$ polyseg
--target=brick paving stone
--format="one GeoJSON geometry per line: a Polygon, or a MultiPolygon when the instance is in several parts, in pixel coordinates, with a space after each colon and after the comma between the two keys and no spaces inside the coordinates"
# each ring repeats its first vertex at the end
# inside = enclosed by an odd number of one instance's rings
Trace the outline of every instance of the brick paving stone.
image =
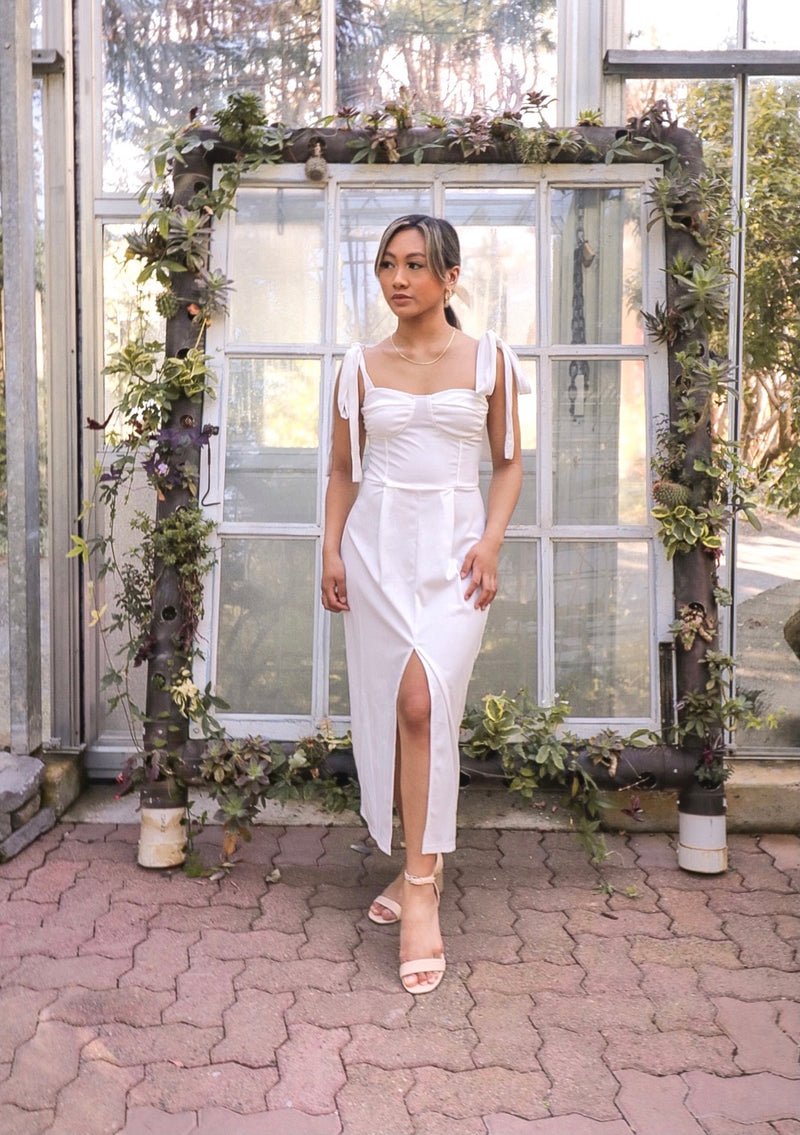
{"type": "Polygon", "coordinates": [[[655,868],[665,870],[674,870],[677,863],[676,849],[670,836],[662,833],[636,833],[630,835],[628,840],[629,846],[635,857],[636,864],[647,872],[655,868]]]}
{"type": "Polygon", "coordinates": [[[786,1120],[774,1121],[772,1126],[777,1135],[800,1135],[800,1119],[786,1120]]]}
{"type": "Polygon", "coordinates": [[[148,935],[148,919],[158,911],[158,907],[154,905],[147,907],[115,900],[110,911],[96,920],[93,936],[79,947],[79,953],[111,957],[124,957],[132,959],[133,951],[148,935]]]}
{"type": "Polygon", "coordinates": [[[177,974],[187,971],[189,967],[189,948],[198,941],[200,935],[196,932],[181,932],[170,930],[151,930],[146,940],[135,947],[133,966],[120,977],[120,986],[137,985],[156,990],[175,990],[177,974]]]}
{"type": "MultiPolygon", "coordinates": [[[[641,970],[631,959],[631,949],[626,950],[622,943],[615,942],[613,951],[605,941],[597,941],[587,936],[582,936],[576,946],[574,953],[575,958],[585,973],[583,987],[588,994],[611,992],[622,994],[639,993],[642,976],[641,970]]],[[[657,939],[658,945],[665,945],[657,939]]]]}
{"type": "Polygon", "coordinates": [[[732,914],[727,916],[724,923],[725,931],[740,947],[740,959],[743,965],[750,967],[769,966],[776,969],[793,969],[795,965],[795,958],[793,949],[777,935],[771,923],[762,917],[755,917],[744,915],[732,914]]]}
{"type": "Polygon", "coordinates": [[[55,828],[39,838],[11,859],[0,866],[0,870],[5,878],[26,880],[31,872],[42,865],[49,851],[60,842],[59,828],[55,828]],[[57,836],[56,843],[51,842],[54,834],[57,836]]]}
{"type": "Polygon", "coordinates": [[[578,964],[554,965],[547,962],[521,962],[517,964],[501,964],[490,961],[478,961],[472,968],[466,984],[475,997],[483,991],[493,991],[510,994],[526,994],[548,989],[566,993],[578,991],[584,978],[584,971],[578,964]]]}
{"type": "Polygon", "coordinates": [[[353,849],[352,845],[362,843],[366,832],[365,828],[348,826],[329,827],[325,832],[322,840],[323,856],[322,862],[327,866],[341,866],[347,875],[355,878],[365,869],[365,855],[353,849]]]}
{"type": "Polygon", "coordinates": [[[701,892],[688,892],[675,888],[661,888],[659,903],[670,919],[670,929],[672,933],[682,936],[696,936],[713,939],[724,939],[725,935],[722,928],[722,918],[709,907],[707,896],[701,892]]]}
{"type": "Polygon", "coordinates": [[[532,875],[544,869],[546,855],[541,838],[537,838],[537,833],[528,831],[505,830],[500,832],[496,840],[496,846],[501,855],[500,865],[505,869],[513,866],[529,871],[532,875]]]}
{"type": "Polygon", "coordinates": [[[98,862],[121,866],[125,864],[136,866],[136,850],[126,843],[120,842],[107,842],[99,841],[91,844],[79,843],[71,841],[65,841],[48,855],[47,862],[73,862],[88,870],[87,861],[98,862]]]}
{"type": "Polygon", "coordinates": [[[125,1121],[125,1104],[127,1091],[143,1077],[143,1068],[122,1068],[103,1060],[97,1060],[89,1063],[82,1063],[76,1078],[59,1093],[53,1125],[47,1130],[49,1135],[114,1135],[125,1121]]]}
{"type": "Polygon", "coordinates": [[[472,1027],[456,1030],[438,1027],[384,1029],[370,1024],[350,1026],[351,1040],[344,1049],[342,1056],[346,1064],[368,1063],[387,1070],[417,1068],[432,1065],[453,1071],[461,1071],[473,1067],[471,1055],[478,1039],[472,1027]]]}
{"type": "Polygon", "coordinates": [[[543,1119],[525,1120],[507,1113],[500,1113],[485,1117],[487,1135],[634,1135],[631,1128],[622,1120],[598,1121],[579,1114],[552,1116],[543,1119]]]}
{"type": "Polygon", "coordinates": [[[50,920],[44,919],[41,926],[33,927],[9,926],[0,926],[0,952],[9,955],[41,954],[53,958],[73,957],[83,943],[91,939],[93,929],[91,921],[84,925],[65,928],[52,925],[50,920]]]}
{"type": "Polygon", "coordinates": [[[83,1055],[85,1060],[105,1060],[123,1067],[128,1067],[166,1061],[179,1061],[183,1067],[194,1067],[206,1065],[209,1061],[209,1053],[224,1035],[222,1027],[202,1028],[182,1023],[163,1024],[156,1026],[136,1027],[116,1022],[110,1022],[97,1027],[97,1038],[86,1045],[83,1055]]]}
{"type": "Polygon", "coordinates": [[[89,989],[107,989],[115,986],[130,967],[129,959],[109,959],[90,956],[53,958],[33,954],[21,959],[19,966],[13,972],[14,984],[31,989],[45,989],[56,990],[72,986],[79,986],[89,989]]]}
{"type": "Polygon", "coordinates": [[[726,1035],[699,1035],[684,1029],[674,1029],[667,1032],[642,1033],[619,1029],[608,1031],[606,1060],[613,1069],[633,1068],[664,1076],[683,1073],[687,1068],[718,1072],[722,1075],[735,1076],[739,1071],[733,1059],[735,1047],[726,1035]]]}
{"type": "MultiPolygon", "coordinates": [[[[481,851],[496,852],[499,846],[502,833],[496,829],[488,828],[459,828],[457,837],[458,851],[468,849],[481,851]]],[[[541,833],[531,830],[518,833],[523,840],[528,839],[532,844],[541,842],[541,833]]],[[[446,859],[446,864],[450,862],[449,855],[446,859]]]]}
{"type": "Polygon", "coordinates": [[[49,860],[39,867],[31,871],[24,886],[15,893],[16,900],[25,899],[33,902],[46,903],[58,903],[62,893],[72,886],[79,871],[86,866],[86,859],[82,861],[67,861],[49,860]]]}
{"type": "Polygon", "coordinates": [[[603,877],[614,889],[613,893],[605,898],[607,907],[615,911],[631,909],[640,912],[655,913],[660,910],[658,903],[659,893],[648,886],[646,874],[639,869],[603,869],[603,877]]]}
{"type": "Polygon", "coordinates": [[[248,863],[237,864],[235,870],[227,877],[215,882],[207,880],[208,906],[212,908],[220,906],[230,909],[235,908],[245,910],[254,920],[258,915],[260,910],[259,903],[267,891],[281,884],[271,884],[266,879],[272,869],[269,865],[255,865],[248,863]]]}
{"type": "Polygon", "coordinates": [[[335,1097],[347,1081],[341,1051],[349,1041],[351,1035],[347,1029],[322,1029],[299,1022],[289,1027],[289,1038],[277,1052],[279,1082],[267,1094],[267,1102],[270,1109],[290,1107],[317,1115],[335,1111],[335,1097]]]}
{"type": "Polygon", "coordinates": [[[244,969],[233,979],[236,990],[262,989],[268,992],[292,991],[306,988],[330,991],[349,989],[351,981],[358,972],[355,962],[332,963],[319,958],[294,960],[281,962],[268,958],[253,958],[245,961],[244,969]]]}
{"type": "Polygon", "coordinates": [[[741,875],[744,889],[786,891],[791,890],[791,884],[786,872],[779,870],[770,856],[754,848],[752,842],[744,845],[736,844],[736,834],[728,834],[729,860],[731,867],[741,875]]]}
{"type": "Polygon", "coordinates": [[[782,914],[797,917],[798,911],[797,895],[781,892],[767,891],[751,892],[720,892],[709,896],[709,908],[713,911],[721,913],[737,913],[747,915],[778,915],[782,914]]]}
{"type": "Polygon", "coordinates": [[[347,1068],[347,1082],[337,1094],[336,1101],[344,1132],[348,1135],[375,1135],[379,1132],[394,1135],[413,1135],[417,1130],[409,1115],[404,1098],[414,1083],[413,1074],[406,1070],[386,1071],[367,1064],[349,1064],[347,1068]]]}
{"type": "Polygon", "coordinates": [[[258,908],[252,907],[241,908],[229,905],[219,905],[204,907],[189,907],[178,904],[164,904],[156,908],[148,923],[151,928],[175,930],[186,932],[214,929],[219,929],[235,932],[244,932],[250,930],[258,913],[258,908]]]}
{"type": "Polygon", "coordinates": [[[227,962],[209,958],[192,963],[190,969],[177,976],[177,998],[164,1008],[162,1019],[165,1023],[180,1022],[199,1027],[213,1027],[221,1021],[224,1011],[230,1007],[236,999],[234,980],[244,969],[244,961],[227,962]]]}
{"type": "Polygon", "coordinates": [[[477,933],[489,931],[499,934],[508,934],[512,932],[512,926],[517,916],[509,905],[509,892],[501,889],[483,892],[475,888],[469,888],[460,900],[459,905],[465,917],[462,923],[462,933],[477,933]]]}
{"type": "Polygon", "coordinates": [[[211,1051],[211,1060],[215,1063],[233,1062],[255,1068],[274,1066],[276,1062],[276,1050],[287,1040],[288,1036],[284,1013],[293,1003],[294,997],[291,993],[269,994],[262,991],[251,990],[246,997],[239,999],[223,1014],[224,1036],[211,1051]]]}
{"type": "Polygon", "coordinates": [[[568,916],[561,912],[523,911],[514,924],[514,932],[522,941],[522,947],[519,952],[519,956],[522,961],[534,961],[538,959],[545,959],[551,963],[568,965],[572,963],[575,941],[567,928],[568,916]]]}
{"type": "Polygon", "coordinates": [[[4,900],[0,896],[0,924],[11,926],[28,928],[41,926],[46,918],[51,918],[58,910],[58,903],[42,903],[25,899],[10,899],[4,900]]]}
{"type": "MultiPolygon", "coordinates": [[[[465,983],[470,968],[462,963],[448,965],[447,978],[438,988],[436,997],[417,996],[411,1002],[405,1001],[407,1023],[410,1028],[424,1030],[430,1028],[461,1030],[470,1027],[469,1014],[476,1003],[465,983]]],[[[401,989],[398,981],[396,988],[401,997],[405,999],[406,995],[401,989]]]]}
{"type": "Polygon", "coordinates": [[[483,1119],[478,1117],[465,1117],[453,1118],[440,1112],[427,1111],[414,1116],[414,1135],[485,1135],[486,1129],[483,1119]]]}
{"type": "Polygon", "coordinates": [[[518,961],[523,942],[517,934],[495,934],[485,931],[471,933],[449,934],[445,941],[445,951],[448,962],[465,962],[472,966],[481,961],[489,961],[503,964],[518,961]]]}
{"type": "Polygon", "coordinates": [[[180,870],[154,870],[135,866],[124,877],[124,884],[117,894],[124,901],[149,906],[154,903],[159,904],[178,904],[188,906],[208,906],[214,885],[203,879],[191,879],[180,870]]]}
{"type": "Polygon", "coordinates": [[[33,1036],[17,1048],[11,1075],[0,1087],[0,1103],[9,1103],[31,1110],[54,1107],[59,1091],[76,1077],[82,1048],[95,1035],[92,1029],[74,1028],[57,1021],[44,1021],[39,1023],[33,1036]]]}
{"type": "Polygon", "coordinates": [[[358,1024],[371,1024],[387,1029],[407,1027],[408,997],[400,988],[398,983],[397,992],[383,993],[372,990],[330,992],[299,990],[293,1005],[287,1009],[286,1018],[289,1023],[298,1021],[324,1028],[345,1027],[358,1024]]]}
{"type": "Polygon", "coordinates": [[[11,1063],[14,1058],[15,1050],[23,1043],[31,1039],[35,1033],[40,1016],[47,1006],[55,1000],[56,993],[50,990],[40,991],[10,986],[0,990],[0,1020],[3,1024],[0,1028],[0,1064],[11,1063]]]}
{"type": "Polygon", "coordinates": [[[635,910],[628,907],[613,911],[613,917],[591,910],[576,910],[569,918],[566,925],[567,932],[575,938],[587,935],[597,939],[640,936],[646,936],[652,939],[671,939],[668,916],[661,912],[651,912],[635,910]]]}
{"type": "Polygon", "coordinates": [[[527,1118],[538,1118],[549,1114],[544,1102],[549,1090],[549,1083],[546,1076],[540,1072],[521,1073],[502,1068],[493,1067],[460,1072],[449,1072],[436,1065],[416,1071],[414,1087],[406,1094],[406,1105],[412,1116],[432,1111],[443,1113],[455,1119],[486,1116],[503,1110],[527,1118]]]}
{"type": "MultiPolygon", "coordinates": [[[[98,823],[82,822],[78,824],[63,824],[64,842],[65,844],[71,841],[77,843],[97,843],[102,842],[109,836],[117,832],[119,825],[111,823],[98,823]]],[[[137,825],[128,825],[135,828],[137,825]]]]}
{"type": "Polygon", "coordinates": [[[783,872],[795,872],[800,870],[800,837],[794,834],[770,833],[758,837],[758,846],[772,858],[776,869],[783,872]]]}
{"type": "Polygon", "coordinates": [[[82,875],[75,879],[74,884],[61,895],[58,905],[57,916],[58,926],[81,925],[99,918],[107,914],[110,908],[111,896],[115,889],[111,879],[101,883],[82,875]]]}
{"type": "Polygon", "coordinates": [[[719,1031],[715,1023],[716,1009],[712,999],[699,989],[698,978],[694,970],[651,964],[643,964],[641,990],[653,1006],[655,1025],[662,1031],[685,1028],[702,1035],[716,1035],[719,1031]]]}
{"type": "Polygon", "coordinates": [[[541,1036],[531,1023],[532,1000],[526,995],[504,995],[495,993],[490,996],[477,997],[475,1006],[469,1015],[469,1021],[478,1039],[478,1043],[472,1053],[473,1063],[479,1067],[496,1065],[520,1072],[539,1071],[537,1055],[541,1047],[541,1036]]]}
{"type": "MultiPolygon", "coordinates": [[[[399,940],[396,927],[382,929],[375,926],[375,933],[370,932],[353,951],[352,956],[357,968],[350,981],[351,989],[373,989],[385,992],[395,992],[400,988],[398,972],[399,960],[399,940]]],[[[449,952],[448,945],[448,966],[455,961],[449,952]]]]}
{"type": "Polygon", "coordinates": [[[793,1119],[797,1117],[797,1104],[798,1094],[796,1081],[767,1072],[735,1077],[718,1076],[694,1069],[684,1074],[684,1080],[690,1088],[686,1106],[701,1121],[707,1116],[722,1116],[741,1123],[793,1119]]]}
{"type": "Polygon", "coordinates": [[[5,1135],[43,1135],[51,1125],[54,1117],[54,1109],[29,1110],[11,1105],[0,1104],[0,1131],[5,1135]]]}
{"type": "Polygon", "coordinates": [[[672,870],[655,867],[647,870],[648,885],[659,892],[665,887],[673,887],[690,891],[702,891],[710,895],[726,891],[731,892],[739,892],[743,891],[742,879],[738,872],[732,869],[717,875],[711,875],[690,872],[678,869],[673,866],[672,870]]]}
{"type": "MultiPolygon", "coordinates": [[[[329,907],[345,911],[355,912],[351,916],[354,922],[358,916],[366,913],[374,899],[394,877],[387,875],[381,879],[373,877],[359,885],[339,885],[332,883],[323,883],[312,891],[309,887],[310,896],[306,903],[295,899],[297,912],[308,917],[308,908],[329,907]]],[[[297,892],[300,888],[293,888],[293,893],[297,892]]]]}
{"type": "Polygon", "coordinates": [[[582,887],[564,886],[549,886],[533,889],[528,886],[511,887],[510,896],[510,904],[514,910],[519,911],[530,909],[545,912],[559,911],[570,912],[581,908],[599,910],[606,901],[595,892],[582,887]]]}
{"type": "Polygon", "coordinates": [[[150,1107],[170,1112],[182,1112],[209,1107],[229,1108],[234,1111],[243,1113],[263,1111],[265,1107],[265,1094],[278,1080],[277,1070],[270,1068],[249,1069],[234,1063],[187,1068],[180,1068],[169,1062],[148,1064],[145,1069],[145,1078],[131,1089],[128,1095],[129,1107],[150,1107]]]}
{"type": "MultiPolygon", "coordinates": [[[[282,1109],[244,1115],[222,1108],[205,1108],[198,1113],[198,1125],[193,1135],[339,1135],[342,1129],[338,1117],[333,1114],[315,1116],[295,1109],[282,1109]]],[[[169,1131],[164,1135],[173,1135],[169,1131]]]]}
{"type": "MultiPolygon", "coordinates": [[[[289,934],[303,933],[305,919],[309,917],[309,902],[317,894],[314,887],[289,887],[279,884],[268,886],[260,897],[257,915],[252,924],[253,929],[270,929],[289,934]]],[[[335,902],[329,902],[328,906],[336,906],[335,902]]]]}
{"type": "Polygon", "coordinates": [[[560,1027],[576,1032],[587,1029],[603,1034],[616,1029],[625,1029],[635,1032],[649,1032],[654,1030],[654,1011],[652,1003],[647,997],[637,994],[632,994],[622,998],[616,993],[597,993],[574,996],[544,991],[533,995],[530,1016],[537,1029],[549,1027],[560,1027]]]}
{"type": "Polygon", "coordinates": [[[703,1128],[708,1135],[775,1135],[776,1128],[770,1123],[741,1124],[726,1117],[706,1116],[703,1119],[703,1128]]]}
{"type": "Polygon", "coordinates": [[[307,941],[300,945],[297,956],[304,958],[317,957],[332,961],[347,961],[352,957],[353,949],[359,942],[361,937],[355,925],[351,912],[338,910],[332,907],[316,907],[304,925],[305,934],[307,941]]]}
{"type": "Polygon", "coordinates": [[[152,1026],[160,1024],[163,1010],[172,1003],[173,997],[169,991],[154,991],[131,987],[120,989],[115,988],[95,990],[74,987],[61,990],[57,998],[42,1013],[42,1020],[58,1020],[74,1026],[91,1026],[111,1022],[126,1024],[133,1027],[152,1026]]]}
{"type": "Polygon", "coordinates": [[[194,1110],[177,1114],[165,1112],[152,1107],[136,1107],[127,1109],[126,1122],[119,1135],[194,1135],[197,1131],[197,1116],[194,1110]]]}
{"type": "Polygon", "coordinates": [[[735,997],[743,1001],[767,1001],[781,998],[794,999],[797,994],[797,975],[785,970],[777,970],[766,967],[755,967],[732,969],[700,964],[698,971],[700,989],[711,995],[719,995],[735,997]]]}
{"type": "Polygon", "coordinates": [[[299,949],[305,942],[305,936],[301,934],[286,934],[272,930],[266,930],[239,932],[216,929],[202,931],[199,942],[191,950],[193,962],[196,958],[217,958],[221,960],[233,960],[257,957],[268,957],[278,961],[289,961],[297,958],[299,949]]]}
{"type": "Polygon", "coordinates": [[[538,1029],[544,1039],[539,1058],[542,1069],[548,1075],[551,1085],[547,1100],[551,1113],[562,1114],[577,1112],[592,1118],[602,1120],[619,1118],[613,1102],[618,1087],[603,1057],[606,1045],[601,1037],[558,1027],[549,1026],[538,1029]]]}
{"type": "Polygon", "coordinates": [[[780,1005],[776,1002],[745,1002],[731,998],[719,998],[714,1000],[718,1008],[717,1023],[735,1044],[735,1063],[744,1073],[771,1072],[790,1078],[800,1078],[796,1047],[792,1040],[780,1028],[777,1021],[780,1005]]]}
{"type": "Polygon", "coordinates": [[[800,1004],[796,1001],[792,1002],[788,1001],[778,1002],[778,1025],[796,1044],[800,1044],[800,1004]]]}
{"type": "Polygon", "coordinates": [[[688,936],[681,938],[671,937],[665,940],[648,936],[639,936],[631,943],[631,958],[636,963],[652,963],[672,966],[678,968],[692,968],[704,965],[740,969],[742,964],[739,958],[739,949],[736,943],[727,941],[717,941],[695,936],[688,936]]]}
{"type": "Polygon", "coordinates": [[[290,864],[296,866],[317,866],[324,853],[324,846],[323,842],[326,832],[324,828],[294,827],[285,829],[279,840],[279,851],[274,857],[273,862],[275,866],[290,864]]]}
{"type": "Polygon", "coordinates": [[[704,1130],[686,1106],[687,1086],[679,1075],[660,1076],[630,1068],[617,1071],[615,1075],[621,1085],[616,1104],[636,1135],[690,1135],[705,1135],[704,1130]]]}
{"type": "Polygon", "coordinates": [[[782,915],[774,916],[773,922],[775,931],[781,939],[790,944],[794,945],[800,937],[800,925],[797,917],[782,915]]]}

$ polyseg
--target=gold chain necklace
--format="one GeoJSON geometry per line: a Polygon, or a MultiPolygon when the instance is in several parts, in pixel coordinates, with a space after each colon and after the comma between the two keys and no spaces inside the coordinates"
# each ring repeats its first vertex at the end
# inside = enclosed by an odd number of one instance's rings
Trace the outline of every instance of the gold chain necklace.
{"type": "Polygon", "coordinates": [[[433,359],[426,361],[420,361],[412,359],[402,353],[396,345],[394,339],[394,332],[390,336],[390,341],[394,349],[399,356],[406,361],[414,365],[432,365],[440,360],[450,347],[455,337],[456,331],[454,327],[451,336],[443,350],[433,359]]]}

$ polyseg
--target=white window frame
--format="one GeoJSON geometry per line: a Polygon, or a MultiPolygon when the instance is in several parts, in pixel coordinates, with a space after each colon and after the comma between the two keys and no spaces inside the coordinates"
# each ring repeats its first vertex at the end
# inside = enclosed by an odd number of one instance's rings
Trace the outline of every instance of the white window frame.
{"type": "MultiPolygon", "coordinates": [[[[342,188],[407,189],[415,185],[432,185],[433,211],[443,215],[445,189],[530,186],[536,189],[540,251],[538,268],[539,340],[535,346],[514,345],[522,359],[537,360],[537,396],[538,525],[510,524],[508,537],[539,541],[539,679],[542,703],[551,703],[555,695],[552,550],[552,508],[549,491],[552,464],[550,386],[550,362],[582,356],[591,359],[643,359],[645,371],[648,469],[655,439],[655,422],[668,412],[667,350],[645,336],[644,344],[585,346],[551,344],[549,233],[549,193],[552,188],[641,187],[642,298],[646,311],[665,298],[663,226],[648,227],[647,189],[661,171],[654,165],[475,166],[456,164],[388,169],[359,165],[335,167],[335,175],[318,190],[326,195],[326,225],[324,254],[325,276],[323,344],[295,344],[274,349],[270,344],[226,343],[225,321],[217,320],[209,329],[206,347],[219,378],[219,396],[206,405],[204,423],[221,427],[212,444],[211,482],[201,488],[206,498],[217,503],[206,512],[218,525],[215,536],[218,550],[223,536],[317,538],[315,597],[319,592],[320,555],[325,479],[333,386],[338,361],[349,344],[335,342],[339,196],[342,188]],[[225,456],[224,419],[229,358],[274,356],[321,358],[322,366],[317,523],[291,524],[238,524],[222,520],[222,497],[225,456]]],[[[672,571],[656,533],[656,523],[649,517],[644,525],[559,527],[556,539],[647,540],[649,545],[649,570],[651,702],[650,714],[642,718],[571,718],[574,731],[587,736],[606,725],[625,731],[637,727],[660,729],[658,643],[667,637],[672,616],[672,571]]],[[[326,716],[330,615],[317,603],[314,618],[314,674],[310,715],[220,714],[220,720],[233,736],[259,732],[277,740],[297,740],[326,716]]],[[[220,565],[210,573],[199,640],[209,646],[207,659],[198,661],[194,678],[200,686],[215,682],[214,660],[220,565]]],[[[248,187],[312,186],[300,165],[269,166],[247,176],[242,184],[248,187]]],[[[225,271],[229,257],[232,222],[229,218],[216,226],[212,244],[212,262],[225,271]]],[[[333,716],[335,728],[345,728],[350,719],[333,716]]]]}

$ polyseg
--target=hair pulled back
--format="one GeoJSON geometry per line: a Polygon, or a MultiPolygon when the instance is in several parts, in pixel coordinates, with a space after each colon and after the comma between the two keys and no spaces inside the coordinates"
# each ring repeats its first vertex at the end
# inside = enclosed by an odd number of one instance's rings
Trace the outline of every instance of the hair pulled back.
{"type": "MultiPolygon", "coordinates": [[[[376,277],[388,245],[397,233],[411,229],[417,230],[423,238],[428,266],[435,277],[444,283],[447,277],[447,270],[454,267],[460,267],[461,261],[460,245],[456,230],[447,220],[423,214],[412,214],[398,217],[388,225],[381,238],[374,266],[376,277]]],[[[461,328],[457,317],[448,303],[444,310],[447,322],[457,328],[461,328]]]]}

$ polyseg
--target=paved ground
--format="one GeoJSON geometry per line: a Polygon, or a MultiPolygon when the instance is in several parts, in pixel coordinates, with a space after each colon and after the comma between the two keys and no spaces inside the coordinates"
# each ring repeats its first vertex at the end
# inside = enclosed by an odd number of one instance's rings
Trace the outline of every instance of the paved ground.
{"type": "MultiPolygon", "coordinates": [[[[568,832],[464,830],[458,852],[447,858],[442,914],[449,966],[439,992],[417,1000],[402,991],[396,976],[397,927],[374,927],[362,912],[393,871],[389,859],[363,848],[363,828],[259,827],[231,876],[215,882],[137,868],[134,824],[63,823],[0,870],[0,1133],[185,1135],[799,1135],[797,888],[800,842],[796,836],[730,836],[731,869],[723,876],[693,876],[678,870],[669,835],[612,836],[611,898],[596,892],[597,878],[568,832]],[[280,882],[265,879],[277,866],[280,882]]],[[[210,862],[222,829],[208,828],[200,841],[210,862]]]]}

